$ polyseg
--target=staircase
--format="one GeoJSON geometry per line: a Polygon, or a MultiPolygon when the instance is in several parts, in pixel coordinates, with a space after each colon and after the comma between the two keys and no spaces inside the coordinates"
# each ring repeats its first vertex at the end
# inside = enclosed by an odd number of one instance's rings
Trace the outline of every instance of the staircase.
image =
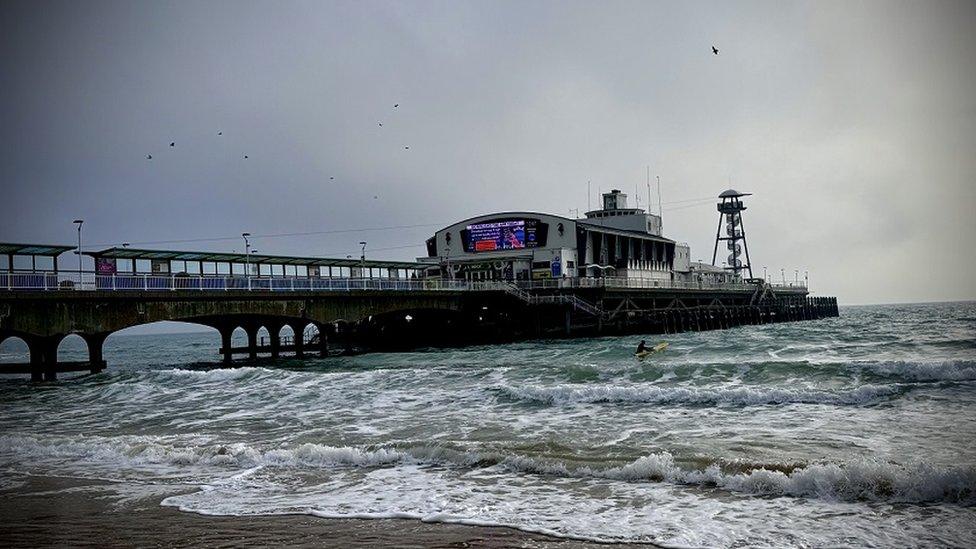
{"type": "Polygon", "coordinates": [[[604,311],[598,307],[589,303],[582,299],[574,295],[566,295],[560,294],[539,296],[532,294],[511,283],[505,283],[501,285],[503,290],[507,293],[530,305],[551,304],[566,304],[570,305],[575,309],[597,317],[604,315],[604,311]]]}

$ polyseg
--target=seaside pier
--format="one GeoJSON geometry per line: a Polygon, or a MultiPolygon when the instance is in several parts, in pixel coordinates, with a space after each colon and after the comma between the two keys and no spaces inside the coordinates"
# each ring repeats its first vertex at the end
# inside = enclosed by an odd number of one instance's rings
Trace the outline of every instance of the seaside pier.
{"type": "Polygon", "coordinates": [[[616,190],[605,194],[603,207],[580,220],[533,212],[504,212],[470,218],[439,230],[426,242],[427,256],[413,261],[392,261],[292,256],[243,253],[141,249],[126,246],[80,252],[91,258],[92,270],[64,270],[58,258],[74,249],[70,246],[0,243],[0,341],[19,337],[30,350],[28,363],[0,365],[0,373],[29,373],[34,380],[54,380],[61,371],[99,372],[106,367],[102,346],[110,334],[129,327],[163,321],[187,322],[211,327],[220,334],[220,355],[227,364],[236,358],[328,356],[339,353],[492,343],[534,338],[577,337],[617,334],[659,334],[730,328],[742,325],[819,319],[838,315],[836,298],[810,296],[805,279],[777,283],[753,277],[742,218],[744,194],[730,189],[721,194],[714,257],[722,244],[731,254],[722,266],[691,261],[690,246],[661,236],[661,217],[626,205],[626,195],[616,190]],[[89,348],[87,361],[59,361],[58,346],[71,334],[79,334],[89,348]],[[234,346],[234,332],[243,330],[246,344],[234,346]]]}

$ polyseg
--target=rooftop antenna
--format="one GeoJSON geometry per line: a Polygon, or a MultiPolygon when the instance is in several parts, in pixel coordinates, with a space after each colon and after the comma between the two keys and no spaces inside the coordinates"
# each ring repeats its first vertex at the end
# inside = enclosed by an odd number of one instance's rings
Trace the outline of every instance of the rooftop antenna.
{"type": "Polygon", "coordinates": [[[661,194],[661,186],[660,179],[659,175],[656,176],[657,182],[658,191],[659,205],[659,215],[662,219],[662,227],[663,225],[662,209],[661,194]]]}
{"type": "Polygon", "coordinates": [[[587,183],[587,211],[591,211],[591,205],[590,201],[591,197],[590,180],[588,180],[587,183]]]}
{"type": "Polygon", "coordinates": [[[652,213],[651,210],[652,201],[651,196],[649,180],[649,164],[646,167],[646,178],[647,200],[647,205],[648,213],[652,213]]]}

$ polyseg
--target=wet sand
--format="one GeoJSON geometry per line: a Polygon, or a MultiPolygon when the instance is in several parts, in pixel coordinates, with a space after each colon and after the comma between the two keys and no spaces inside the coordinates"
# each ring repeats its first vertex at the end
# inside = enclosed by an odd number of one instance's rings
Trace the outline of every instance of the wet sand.
{"type": "Polygon", "coordinates": [[[456,525],[392,519],[369,520],[325,519],[304,515],[233,517],[209,516],[181,512],[175,508],[161,506],[160,501],[168,495],[193,489],[161,491],[157,486],[134,487],[145,495],[135,498],[124,495],[131,493],[133,485],[122,486],[108,482],[39,476],[20,478],[0,491],[0,547],[185,547],[189,546],[228,547],[280,546],[301,547],[496,548],[506,547],[576,549],[620,546],[630,548],[654,546],[637,544],[603,544],[532,534],[509,528],[456,525]]]}

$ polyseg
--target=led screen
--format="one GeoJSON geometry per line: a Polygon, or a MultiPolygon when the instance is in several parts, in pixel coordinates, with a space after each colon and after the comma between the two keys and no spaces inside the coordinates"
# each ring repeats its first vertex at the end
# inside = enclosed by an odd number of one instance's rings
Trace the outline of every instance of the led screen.
{"type": "Polygon", "coordinates": [[[535,219],[500,219],[495,221],[469,225],[461,233],[466,251],[470,253],[532,248],[545,245],[547,225],[535,219]]]}
{"type": "Polygon", "coordinates": [[[526,247],[525,234],[525,220],[515,220],[490,223],[475,224],[467,226],[470,250],[476,252],[502,250],[521,249],[526,247]]]}

